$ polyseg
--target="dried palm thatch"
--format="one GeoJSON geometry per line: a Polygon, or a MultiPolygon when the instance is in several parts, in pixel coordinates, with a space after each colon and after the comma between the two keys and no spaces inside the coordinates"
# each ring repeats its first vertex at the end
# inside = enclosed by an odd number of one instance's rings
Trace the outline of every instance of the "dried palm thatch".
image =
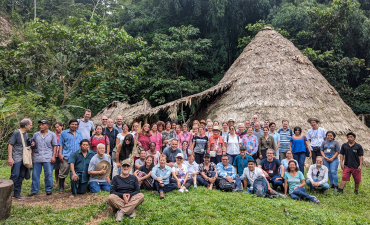
{"type": "Polygon", "coordinates": [[[131,124],[135,121],[143,118],[137,115],[139,115],[152,109],[152,108],[149,102],[145,99],[143,99],[143,100],[135,104],[131,105],[126,102],[121,102],[115,101],[111,103],[105,108],[103,109],[90,120],[92,120],[94,124],[101,124],[101,120],[102,116],[106,116],[109,118],[115,119],[118,116],[123,116],[124,119],[126,123],[131,124]]]}
{"type": "Polygon", "coordinates": [[[201,93],[182,98],[166,104],[140,112],[135,115],[120,111],[126,119],[131,118],[136,119],[154,117],[160,110],[168,113],[171,119],[176,116],[179,105],[183,104],[188,105],[194,102],[201,103],[200,108],[190,120],[208,118],[222,122],[231,117],[235,119],[237,123],[242,122],[256,114],[263,120],[276,121],[278,126],[283,119],[289,120],[290,127],[301,126],[305,135],[310,127],[306,120],[311,117],[318,117],[321,121],[320,126],[333,131],[337,134],[337,139],[341,144],[346,142],[346,133],[353,130],[357,135],[357,140],[365,149],[365,164],[370,165],[370,129],[364,125],[343,101],[337,92],[320,73],[314,66],[307,57],[302,54],[292,43],[270,27],[266,27],[259,32],[226,73],[221,81],[215,86],[201,93]]]}
{"type": "Polygon", "coordinates": [[[218,85],[221,85],[232,80],[238,80],[231,88],[221,96],[211,102],[205,103],[204,107],[195,114],[193,118],[209,118],[219,121],[225,121],[232,116],[238,122],[242,122],[256,114],[262,121],[266,119],[277,122],[278,127],[283,119],[289,120],[290,127],[301,126],[304,134],[306,134],[310,126],[307,122],[308,117],[318,117],[321,122],[320,126],[337,134],[337,139],[341,144],[347,141],[345,134],[353,130],[357,135],[357,141],[365,148],[365,164],[370,165],[370,129],[361,122],[351,109],[343,101],[337,92],[320,73],[314,66],[307,57],[302,54],[292,43],[270,27],[265,27],[255,37],[229,69],[218,85]]]}

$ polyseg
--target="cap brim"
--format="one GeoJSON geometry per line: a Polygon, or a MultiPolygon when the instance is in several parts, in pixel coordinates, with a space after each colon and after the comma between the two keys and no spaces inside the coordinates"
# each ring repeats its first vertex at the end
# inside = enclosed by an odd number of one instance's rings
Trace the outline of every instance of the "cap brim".
{"type": "Polygon", "coordinates": [[[124,166],[125,165],[130,166],[130,164],[125,164],[127,163],[121,165],[124,166]]]}

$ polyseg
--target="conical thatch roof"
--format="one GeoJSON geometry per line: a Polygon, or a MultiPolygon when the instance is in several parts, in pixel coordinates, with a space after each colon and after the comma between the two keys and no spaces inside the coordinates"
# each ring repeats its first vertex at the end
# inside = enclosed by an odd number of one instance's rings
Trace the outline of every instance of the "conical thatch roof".
{"type": "Polygon", "coordinates": [[[353,130],[357,135],[357,141],[365,148],[365,162],[370,165],[370,129],[362,123],[344,102],[336,91],[305,56],[289,41],[270,27],[266,27],[260,31],[233,64],[222,79],[216,86],[201,93],[183,98],[151,109],[136,115],[136,118],[150,117],[162,110],[168,111],[172,119],[176,114],[176,110],[181,103],[186,105],[192,102],[200,102],[201,106],[191,119],[203,119],[210,118],[219,122],[226,121],[231,117],[239,123],[251,118],[255,114],[259,116],[261,121],[265,119],[276,122],[279,127],[283,119],[289,119],[290,127],[301,126],[305,135],[310,127],[306,120],[310,117],[318,117],[321,121],[321,126],[328,130],[334,131],[340,144],[346,142],[346,133],[353,130]],[[207,101],[207,97],[213,97],[211,101],[207,101]]]}

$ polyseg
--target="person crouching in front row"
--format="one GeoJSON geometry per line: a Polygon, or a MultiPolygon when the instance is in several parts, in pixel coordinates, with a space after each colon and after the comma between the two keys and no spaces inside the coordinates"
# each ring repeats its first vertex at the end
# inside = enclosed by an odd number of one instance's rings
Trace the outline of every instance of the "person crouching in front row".
{"type": "Polygon", "coordinates": [[[132,161],[130,159],[126,159],[121,162],[122,167],[122,171],[120,175],[113,176],[112,183],[110,189],[110,194],[107,199],[108,205],[112,207],[114,211],[117,211],[116,217],[116,221],[121,222],[123,215],[129,215],[132,219],[136,214],[136,209],[144,200],[144,194],[140,193],[140,189],[139,182],[136,176],[129,174],[131,169],[131,165],[132,161]]]}
{"type": "Polygon", "coordinates": [[[164,193],[169,192],[173,190],[177,187],[176,183],[170,183],[170,178],[172,171],[171,167],[167,165],[166,164],[167,160],[167,156],[163,154],[159,156],[159,164],[158,164],[154,167],[153,167],[151,175],[154,180],[153,185],[153,193],[155,193],[159,192],[160,196],[160,199],[166,198],[165,197],[164,193]]]}

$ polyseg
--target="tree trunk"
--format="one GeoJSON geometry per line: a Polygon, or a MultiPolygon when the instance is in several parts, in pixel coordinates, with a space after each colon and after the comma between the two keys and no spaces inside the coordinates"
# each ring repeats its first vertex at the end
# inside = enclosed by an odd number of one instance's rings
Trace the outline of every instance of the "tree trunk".
{"type": "Polygon", "coordinates": [[[12,197],[14,185],[12,180],[8,179],[0,179],[0,221],[3,221],[7,219],[11,215],[12,197]]]}
{"type": "Polygon", "coordinates": [[[36,0],[34,0],[34,21],[36,18],[36,0]]]}

